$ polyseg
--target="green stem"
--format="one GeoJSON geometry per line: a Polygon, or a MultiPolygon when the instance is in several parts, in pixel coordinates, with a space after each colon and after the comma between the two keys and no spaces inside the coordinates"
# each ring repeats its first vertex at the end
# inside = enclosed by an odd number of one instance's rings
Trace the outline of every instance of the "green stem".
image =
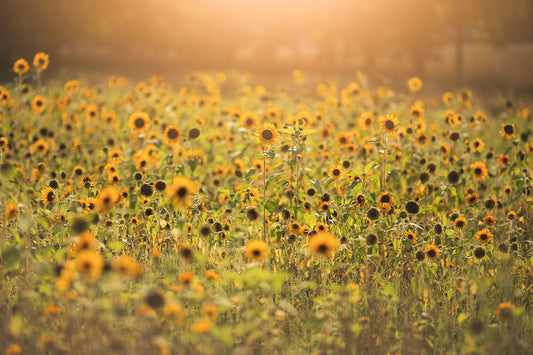
{"type": "Polygon", "coordinates": [[[267,188],[266,173],[266,151],[264,148],[263,153],[263,237],[265,241],[266,242],[267,242],[266,221],[266,205],[267,199],[266,192],[267,188]]]}

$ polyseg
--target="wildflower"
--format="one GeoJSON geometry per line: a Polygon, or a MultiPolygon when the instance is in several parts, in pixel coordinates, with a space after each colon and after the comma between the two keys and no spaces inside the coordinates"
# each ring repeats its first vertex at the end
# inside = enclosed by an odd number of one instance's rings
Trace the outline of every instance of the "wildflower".
{"type": "Polygon", "coordinates": [[[269,123],[264,125],[256,130],[256,134],[259,138],[260,141],[262,145],[267,147],[272,145],[276,143],[276,142],[279,138],[279,134],[276,129],[274,125],[269,123]]]}
{"type": "Polygon", "coordinates": [[[200,310],[200,314],[208,317],[213,320],[217,318],[218,314],[218,307],[215,305],[210,303],[206,303],[204,304],[203,304],[200,310]]]}
{"type": "Polygon", "coordinates": [[[471,193],[467,195],[465,199],[467,204],[467,205],[471,205],[475,203],[479,200],[479,195],[476,193],[471,193]]]}
{"type": "Polygon", "coordinates": [[[432,245],[427,245],[424,249],[424,251],[427,257],[431,260],[435,259],[439,254],[439,250],[436,246],[432,245]]]}
{"type": "Polygon", "coordinates": [[[38,113],[39,113],[45,110],[46,106],[46,98],[40,95],[36,95],[33,99],[32,98],[31,105],[33,112],[38,113]]]}
{"type": "Polygon", "coordinates": [[[442,99],[443,103],[447,106],[450,106],[452,104],[453,98],[453,94],[450,92],[446,92],[442,95],[442,99]]]}
{"type": "Polygon", "coordinates": [[[6,348],[5,353],[7,355],[17,355],[22,353],[22,349],[20,345],[13,343],[6,348]]]}
{"type": "Polygon", "coordinates": [[[102,271],[103,265],[103,259],[99,252],[92,250],[82,250],[78,255],[76,260],[76,264],[78,271],[87,276],[98,277],[100,276],[102,271]]]}
{"type": "Polygon", "coordinates": [[[26,60],[21,58],[16,61],[15,62],[13,68],[14,72],[20,75],[25,74],[29,69],[29,65],[27,61],[26,60]]]}
{"type": "Polygon", "coordinates": [[[175,321],[180,321],[183,319],[184,315],[183,307],[180,304],[171,302],[172,303],[167,303],[164,305],[163,314],[169,318],[175,321]]]}
{"type": "Polygon", "coordinates": [[[210,280],[216,280],[220,279],[221,276],[214,270],[210,269],[207,269],[205,273],[205,277],[210,280]]]}
{"type": "Polygon", "coordinates": [[[246,258],[258,261],[262,260],[268,256],[268,246],[262,241],[257,240],[253,240],[249,242],[248,242],[245,249],[245,254],[246,258]]]}
{"type": "Polygon", "coordinates": [[[418,77],[415,76],[415,77],[410,78],[408,81],[408,86],[410,91],[412,92],[416,92],[420,90],[421,90],[423,83],[422,85],[422,80],[418,77]]]}
{"type": "Polygon", "coordinates": [[[471,164],[470,163],[470,168],[473,170],[474,174],[474,179],[478,180],[483,180],[488,176],[488,172],[486,166],[483,162],[479,161],[478,161],[471,164]]]}
{"type": "Polygon", "coordinates": [[[337,164],[332,166],[331,166],[328,172],[329,177],[336,181],[340,179],[341,178],[343,174],[343,170],[341,166],[337,164]]]}
{"type": "Polygon", "coordinates": [[[182,136],[181,130],[177,127],[173,125],[170,125],[166,127],[164,134],[164,138],[165,142],[168,146],[173,147],[181,140],[182,136]]]}
{"type": "Polygon", "coordinates": [[[8,203],[5,210],[5,220],[8,221],[15,218],[17,216],[19,209],[18,210],[18,205],[15,203],[8,203]]]}
{"type": "Polygon", "coordinates": [[[174,177],[171,183],[165,190],[168,197],[171,203],[174,207],[179,209],[192,206],[192,203],[190,197],[195,191],[195,185],[193,181],[185,177],[177,176],[179,177],[174,177]]]}
{"type": "Polygon", "coordinates": [[[340,146],[346,146],[352,142],[352,138],[349,134],[345,132],[340,132],[335,138],[335,142],[340,146]]]}
{"type": "Polygon", "coordinates": [[[370,130],[374,122],[374,116],[372,112],[363,112],[359,117],[359,126],[364,130],[370,130]]]}
{"type": "Polygon", "coordinates": [[[39,52],[34,56],[33,61],[33,63],[34,67],[35,67],[42,71],[46,70],[49,64],[49,55],[43,52],[39,52]]]}
{"type": "Polygon", "coordinates": [[[191,324],[191,331],[194,333],[200,334],[204,334],[209,332],[213,326],[213,322],[209,319],[202,319],[191,324]]]}
{"type": "Polygon", "coordinates": [[[476,233],[476,238],[480,243],[484,244],[488,244],[490,241],[493,235],[487,228],[483,228],[483,229],[477,232],[476,233]]]}
{"type": "Polygon", "coordinates": [[[503,302],[499,304],[497,309],[494,314],[500,320],[505,322],[509,320],[513,317],[513,312],[515,307],[513,303],[511,302],[503,302]]]}
{"type": "Polygon", "coordinates": [[[308,246],[309,250],[313,253],[321,256],[325,256],[325,257],[329,256],[333,253],[339,242],[336,237],[332,234],[328,232],[319,232],[314,234],[309,241],[308,246]]]}
{"type": "Polygon", "coordinates": [[[514,124],[502,124],[500,132],[499,132],[501,136],[505,139],[511,139],[515,137],[515,134],[516,132],[514,124]]]}
{"type": "Polygon", "coordinates": [[[150,119],[148,115],[146,113],[142,112],[136,112],[132,114],[131,114],[128,121],[128,127],[134,132],[139,134],[145,132],[149,129],[150,125],[150,119]]]}
{"type": "Polygon", "coordinates": [[[195,276],[193,272],[189,271],[184,271],[178,276],[178,280],[182,283],[186,285],[188,285],[194,280],[195,276]]]}
{"type": "Polygon", "coordinates": [[[415,119],[419,119],[424,117],[424,109],[422,106],[418,105],[412,105],[409,110],[410,114],[410,118],[411,117],[415,119]]]}
{"type": "Polygon", "coordinates": [[[292,74],[293,78],[294,82],[298,84],[304,83],[303,82],[305,78],[303,73],[301,70],[295,69],[292,74]]]}
{"type": "Polygon", "coordinates": [[[414,230],[409,229],[405,234],[405,238],[409,240],[413,243],[415,243],[417,238],[416,237],[416,232],[412,231],[414,230]]]}
{"type": "Polygon", "coordinates": [[[255,114],[251,112],[246,112],[248,113],[243,114],[240,119],[241,125],[248,130],[251,131],[257,126],[259,122],[259,118],[255,114]]]}
{"type": "Polygon", "coordinates": [[[106,187],[99,192],[96,199],[95,204],[95,211],[102,213],[106,213],[110,211],[119,200],[120,198],[119,192],[115,188],[111,187],[106,187]]]}
{"type": "Polygon", "coordinates": [[[142,266],[129,256],[123,255],[114,259],[111,263],[111,267],[114,271],[118,273],[124,278],[130,278],[134,279],[138,278],[143,275],[143,270],[142,266]]]}
{"type": "Polygon", "coordinates": [[[395,135],[398,128],[398,118],[391,114],[389,114],[385,116],[379,116],[378,119],[379,126],[381,130],[385,133],[389,135],[395,135]]]}
{"type": "Polygon", "coordinates": [[[41,192],[41,200],[43,204],[45,207],[50,206],[53,202],[57,200],[57,196],[56,196],[54,191],[51,187],[47,187],[42,189],[41,192]]]}
{"type": "Polygon", "coordinates": [[[471,143],[472,149],[476,152],[482,152],[484,148],[485,145],[482,139],[481,138],[477,138],[471,143]]]}
{"type": "Polygon", "coordinates": [[[463,217],[458,217],[454,220],[454,224],[453,222],[455,228],[461,230],[459,229],[463,229],[466,226],[467,222],[467,220],[463,217]]]}
{"type": "Polygon", "coordinates": [[[504,167],[508,165],[510,160],[508,155],[500,154],[497,158],[497,162],[500,166],[504,167]]]}
{"type": "Polygon", "coordinates": [[[484,217],[483,220],[486,226],[492,226],[496,224],[496,220],[493,216],[489,215],[488,215],[484,217]]]}

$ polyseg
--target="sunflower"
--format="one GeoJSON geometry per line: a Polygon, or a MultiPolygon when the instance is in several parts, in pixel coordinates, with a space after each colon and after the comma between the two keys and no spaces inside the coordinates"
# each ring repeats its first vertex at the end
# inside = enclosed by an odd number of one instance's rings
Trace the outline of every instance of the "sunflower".
{"type": "Polygon", "coordinates": [[[363,112],[359,117],[359,126],[364,130],[370,130],[374,122],[374,116],[372,112],[363,112]]]}
{"type": "Polygon", "coordinates": [[[460,230],[464,228],[466,226],[467,222],[467,220],[463,217],[458,217],[454,220],[454,224],[453,222],[455,228],[460,230]]]}
{"type": "Polygon", "coordinates": [[[496,219],[492,215],[488,215],[484,217],[483,220],[486,226],[492,226],[496,224],[496,219]]]}
{"type": "Polygon", "coordinates": [[[33,99],[31,103],[31,106],[34,113],[39,113],[45,110],[46,106],[46,98],[40,95],[36,95],[33,99]]]}
{"type": "Polygon", "coordinates": [[[408,80],[408,84],[407,82],[410,91],[412,92],[416,92],[420,90],[421,90],[423,83],[422,85],[422,80],[418,77],[414,76],[416,77],[412,77],[408,80]]]}
{"type": "Polygon", "coordinates": [[[168,197],[173,207],[179,209],[189,207],[193,204],[191,203],[190,196],[196,192],[194,181],[182,176],[178,176],[174,177],[171,183],[165,190],[168,197]]]}
{"type": "Polygon", "coordinates": [[[106,213],[110,211],[119,200],[120,196],[118,191],[112,187],[106,187],[99,192],[96,198],[95,203],[95,207],[94,207],[97,212],[106,213]]]}
{"type": "Polygon", "coordinates": [[[346,146],[352,142],[352,138],[351,135],[345,132],[340,132],[335,138],[336,143],[340,146],[346,146]]]}
{"type": "Polygon", "coordinates": [[[485,145],[482,139],[481,138],[477,138],[471,143],[472,149],[476,152],[482,152],[485,146],[485,145]]]}
{"type": "Polygon", "coordinates": [[[76,260],[76,264],[78,271],[87,276],[95,277],[96,278],[100,276],[102,272],[104,262],[102,257],[98,251],[92,250],[82,250],[78,255],[76,260]]]}
{"type": "Polygon", "coordinates": [[[425,245],[424,251],[428,259],[432,260],[436,258],[439,254],[439,250],[436,246],[432,245],[427,245],[426,247],[425,245]]]}
{"type": "Polygon", "coordinates": [[[136,112],[132,114],[131,114],[128,121],[128,127],[135,132],[139,134],[145,132],[149,129],[150,125],[150,119],[148,115],[144,112],[136,112]]]}
{"type": "Polygon", "coordinates": [[[17,216],[19,209],[18,210],[18,205],[15,203],[8,203],[5,210],[5,220],[8,221],[15,218],[17,216]]]}
{"type": "Polygon", "coordinates": [[[493,235],[487,228],[483,228],[483,229],[477,232],[476,233],[476,238],[480,243],[484,244],[488,244],[490,241],[493,235]]]}
{"type": "Polygon", "coordinates": [[[380,205],[385,204],[393,205],[395,202],[394,198],[390,192],[386,191],[384,192],[382,192],[377,199],[378,204],[380,205]]]}
{"type": "Polygon", "coordinates": [[[483,180],[488,176],[488,172],[486,166],[483,162],[479,161],[476,162],[471,164],[470,167],[473,170],[474,174],[474,179],[479,180],[477,181],[483,180]]]}
{"type": "Polygon", "coordinates": [[[57,200],[57,195],[56,197],[55,192],[51,187],[47,187],[42,189],[41,192],[41,200],[42,202],[45,207],[50,206],[53,202],[57,200]]]}
{"type": "Polygon", "coordinates": [[[289,232],[296,235],[301,233],[301,225],[297,222],[291,222],[289,225],[289,232]]]}
{"type": "Polygon", "coordinates": [[[130,278],[135,279],[140,277],[144,273],[142,266],[138,263],[131,257],[127,255],[121,255],[113,260],[111,263],[111,269],[118,273],[124,278],[130,278]]]}
{"type": "Polygon", "coordinates": [[[29,69],[30,68],[28,62],[24,59],[22,58],[15,61],[13,68],[14,72],[20,75],[25,74],[29,69]]]}
{"type": "Polygon", "coordinates": [[[453,98],[453,93],[449,92],[445,92],[442,96],[442,100],[443,102],[446,106],[450,106],[452,104],[453,98]]]}
{"type": "Polygon", "coordinates": [[[181,130],[177,127],[173,125],[168,125],[170,126],[167,126],[164,132],[164,138],[165,142],[168,146],[173,147],[181,140],[182,136],[181,130]]]}
{"type": "Polygon", "coordinates": [[[515,137],[515,134],[516,132],[514,124],[502,124],[500,132],[499,132],[501,136],[505,139],[511,139],[515,137]]]}
{"type": "Polygon", "coordinates": [[[467,204],[467,205],[471,205],[479,201],[479,195],[476,193],[471,193],[466,196],[465,200],[467,204]]]}
{"type": "Polygon", "coordinates": [[[500,166],[504,167],[508,165],[510,161],[510,159],[508,155],[506,154],[500,154],[497,158],[497,162],[500,166]]]}
{"type": "Polygon", "coordinates": [[[513,316],[514,309],[515,307],[513,303],[509,302],[503,302],[499,304],[497,309],[494,314],[500,320],[505,322],[506,321],[510,320],[513,316]]]}
{"type": "Polygon", "coordinates": [[[410,116],[411,117],[415,119],[420,119],[424,117],[424,113],[425,111],[423,107],[419,105],[412,105],[409,110],[410,116]]]}
{"type": "Polygon", "coordinates": [[[257,115],[251,112],[247,112],[240,117],[240,122],[243,127],[250,131],[251,131],[256,128],[259,123],[259,119],[257,115]]]}
{"type": "Polygon", "coordinates": [[[343,175],[344,174],[343,170],[341,166],[337,164],[331,166],[328,172],[329,177],[334,180],[336,181],[340,179],[343,175]]]}
{"type": "Polygon", "coordinates": [[[209,332],[213,326],[213,324],[212,320],[208,319],[201,319],[191,324],[191,330],[193,333],[200,334],[204,334],[209,332]]]}
{"type": "Polygon", "coordinates": [[[416,232],[412,231],[414,230],[409,229],[406,233],[405,231],[405,238],[409,240],[414,244],[415,243],[417,238],[416,236],[416,232]]]}
{"type": "Polygon", "coordinates": [[[43,52],[39,52],[34,56],[33,61],[33,63],[34,67],[35,67],[42,71],[46,70],[49,64],[49,55],[43,52]]]}
{"type": "Polygon", "coordinates": [[[417,146],[423,147],[427,145],[428,143],[428,136],[423,132],[418,132],[414,137],[414,141],[417,146]]]}
{"type": "Polygon", "coordinates": [[[336,237],[332,234],[328,232],[319,232],[314,234],[309,241],[308,246],[309,250],[313,253],[322,256],[327,257],[331,255],[339,243],[336,237]]]}
{"type": "Polygon", "coordinates": [[[259,138],[260,141],[263,146],[268,147],[271,145],[276,143],[276,142],[279,138],[279,134],[274,125],[270,123],[268,123],[259,128],[256,130],[256,134],[259,138]]]}
{"type": "Polygon", "coordinates": [[[248,242],[245,248],[245,254],[246,258],[256,261],[260,261],[267,257],[268,255],[268,247],[265,242],[258,240],[253,240],[249,242],[248,242]]]}
{"type": "Polygon", "coordinates": [[[395,116],[391,114],[387,114],[387,115],[378,117],[378,121],[380,129],[385,133],[389,135],[396,135],[396,132],[398,128],[398,118],[395,116]]]}

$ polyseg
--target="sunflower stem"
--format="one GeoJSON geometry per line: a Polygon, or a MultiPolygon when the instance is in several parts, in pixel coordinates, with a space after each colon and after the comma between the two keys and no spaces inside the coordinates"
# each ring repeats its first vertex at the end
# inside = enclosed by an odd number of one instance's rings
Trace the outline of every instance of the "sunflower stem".
{"type": "Polygon", "coordinates": [[[267,242],[266,221],[266,205],[267,199],[266,192],[267,188],[266,173],[266,148],[264,148],[263,151],[263,237],[265,241],[266,242],[267,242]]]}

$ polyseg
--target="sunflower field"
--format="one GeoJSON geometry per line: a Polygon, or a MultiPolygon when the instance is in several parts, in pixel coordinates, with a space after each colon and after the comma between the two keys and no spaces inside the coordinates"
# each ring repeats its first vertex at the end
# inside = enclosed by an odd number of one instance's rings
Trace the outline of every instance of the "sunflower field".
{"type": "Polygon", "coordinates": [[[13,64],[14,78],[0,87],[0,350],[8,354],[367,354],[474,353],[517,354],[530,352],[533,346],[532,199],[533,129],[530,98],[511,93],[488,102],[467,88],[426,96],[421,78],[407,78],[401,91],[369,79],[361,71],[345,82],[329,80],[315,82],[296,69],[283,85],[258,81],[246,74],[231,72],[193,72],[181,82],[171,82],[158,75],[138,83],[116,75],[101,83],[45,81],[40,77],[50,62],[47,53],[39,52],[31,62],[21,58],[13,64]]]}

